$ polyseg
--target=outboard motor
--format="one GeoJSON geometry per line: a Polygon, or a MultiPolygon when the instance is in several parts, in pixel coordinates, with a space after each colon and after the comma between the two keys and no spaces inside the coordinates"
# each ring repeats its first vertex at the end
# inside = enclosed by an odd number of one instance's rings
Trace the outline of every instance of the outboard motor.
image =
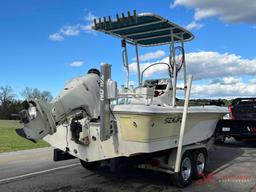
{"type": "Polygon", "coordinates": [[[21,120],[24,124],[24,128],[16,129],[17,134],[21,136],[34,142],[36,142],[40,140],[44,137],[49,134],[55,134],[57,127],[65,122],[69,123],[74,116],[78,113],[83,114],[84,117],[88,117],[88,119],[98,119],[100,115],[100,93],[99,89],[100,83],[100,74],[99,70],[95,69],[90,69],[87,75],[73,79],[67,83],[62,92],[50,103],[45,102],[31,99],[24,102],[24,110],[20,111],[21,120]]]}

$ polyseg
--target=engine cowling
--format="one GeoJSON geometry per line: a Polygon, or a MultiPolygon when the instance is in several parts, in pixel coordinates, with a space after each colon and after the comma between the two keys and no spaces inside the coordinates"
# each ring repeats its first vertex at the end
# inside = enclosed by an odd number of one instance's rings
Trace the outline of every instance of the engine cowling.
{"type": "Polygon", "coordinates": [[[17,134],[21,136],[34,142],[36,142],[40,140],[44,137],[49,134],[55,134],[57,127],[65,122],[69,122],[75,115],[79,113],[90,119],[98,119],[100,115],[100,90],[99,86],[100,82],[99,71],[95,69],[89,70],[87,75],[73,79],[67,83],[62,92],[50,103],[46,103],[42,101],[32,100],[26,101],[27,108],[20,112],[22,122],[23,120],[24,128],[18,129],[16,130],[17,134]]]}

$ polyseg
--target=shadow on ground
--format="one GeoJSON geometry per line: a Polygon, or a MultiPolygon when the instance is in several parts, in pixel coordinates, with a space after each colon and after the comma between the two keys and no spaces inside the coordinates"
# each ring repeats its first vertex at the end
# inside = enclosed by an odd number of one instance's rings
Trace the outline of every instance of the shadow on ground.
{"type": "MultiPolygon", "coordinates": [[[[98,192],[109,191],[133,191],[140,192],[171,191],[175,192],[186,191],[192,188],[194,189],[190,191],[204,191],[203,189],[197,190],[197,182],[194,181],[193,185],[187,189],[179,189],[174,187],[171,181],[170,175],[163,173],[139,169],[131,168],[123,168],[117,172],[114,173],[110,172],[108,168],[103,167],[99,170],[93,173],[99,177],[96,183],[90,187],[86,182],[86,190],[98,192]]],[[[217,174],[228,168],[235,163],[237,158],[241,156],[245,153],[244,147],[248,147],[249,144],[252,148],[255,144],[253,143],[250,144],[242,142],[229,141],[227,144],[221,145],[214,145],[209,152],[209,161],[208,165],[207,174],[217,174]]],[[[248,159],[255,158],[255,150],[248,159]]],[[[247,151],[246,156],[251,155],[247,151]]],[[[207,182],[203,182],[201,183],[207,185],[207,182]]],[[[239,160],[240,163],[243,160],[239,160]]],[[[207,179],[207,175],[205,176],[207,179]]],[[[86,179],[88,180],[88,176],[86,179]]]]}

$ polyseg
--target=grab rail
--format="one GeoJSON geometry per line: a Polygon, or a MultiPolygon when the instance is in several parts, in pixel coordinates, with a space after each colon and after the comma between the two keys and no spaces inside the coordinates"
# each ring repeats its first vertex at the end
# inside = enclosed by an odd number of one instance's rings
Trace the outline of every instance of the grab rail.
{"type": "Polygon", "coordinates": [[[141,82],[143,82],[143,76],[145,71],[151,67],[157,65],[167,65],[168,67],[168,72],[171,79],[172,74],[171,76],[171,68],[169,64],[168,63],[160,62],[159,63],[155,63],[150,65],[143,70],[141,74],[141,82]]]}

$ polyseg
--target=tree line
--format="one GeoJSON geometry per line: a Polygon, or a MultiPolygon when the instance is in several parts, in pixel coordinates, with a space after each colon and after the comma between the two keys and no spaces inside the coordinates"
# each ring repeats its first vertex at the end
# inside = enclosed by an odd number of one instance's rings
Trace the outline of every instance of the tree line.
{"type": "Polygon", "coordinates": [[[9,120],[10,119],[19,119],[19,113],[23,108],[22,104],[24,100],[29,99],[37,99],[49,102],[53,99],[52,94],[48,91],[40,91],[39,89],[26,87],[19,95],[23,98],[18,100],[17,96],[18,96],[14,91],[11,86],[7,85],[4,86],[0,86],[0,119],[5,119],[9,120]]]}

